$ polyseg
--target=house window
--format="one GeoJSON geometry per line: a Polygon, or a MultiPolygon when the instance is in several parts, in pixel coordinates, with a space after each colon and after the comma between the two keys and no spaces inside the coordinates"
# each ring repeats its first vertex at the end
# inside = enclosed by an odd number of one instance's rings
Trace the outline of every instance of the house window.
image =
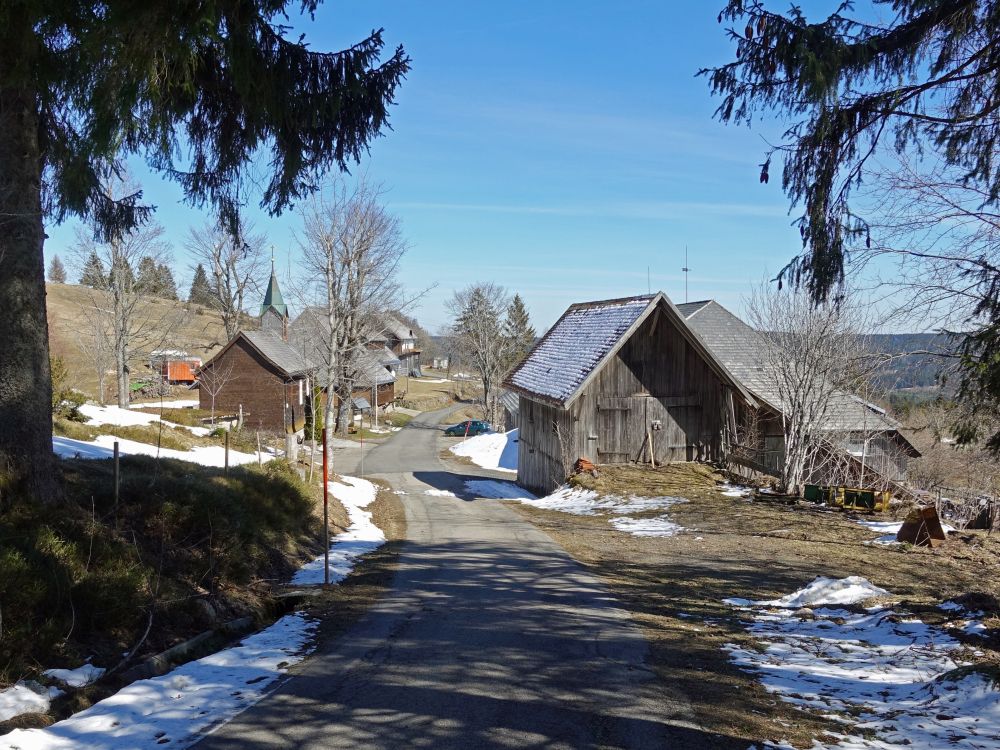
{"type": "Polygon", "coordinates": [[[304,400],[303,387],[303,382],[304,382],[301,378],[298,382],[298,401],[299,405],[302,405],[304,400]]]}

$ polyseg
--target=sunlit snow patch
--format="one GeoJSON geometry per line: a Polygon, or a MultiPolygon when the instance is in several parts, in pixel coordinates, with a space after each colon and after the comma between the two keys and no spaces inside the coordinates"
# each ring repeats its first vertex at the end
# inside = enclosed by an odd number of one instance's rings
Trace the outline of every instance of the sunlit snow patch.
{"type": "Polygon", "coordinates": [[[268,628],[248,637],[239,645],[184,665],[163,676],[135,682],[89,708],[45,729],[15,730],[0,738],[0,750],[69,750],[76,747],[94,750],[152,750],[168,745],[174,748],[187,747],[196,741],[200,730],[231,718],[260,699],[287,668],[304,658],[317,624],[299,612],[285,616],[268,628]]]}
{"type": "Polygon", "coordinates": [[[786,701],[825,714],[836,712],[846,729],[834,742],[814,746],[871,750],[902,746],[928,749],[955,746],[1000,749],[1000,695],[992,681],[981,673],[957,671],[960,643],[941,630],[890,608],[878,607],[863,612],[819,606],[823,604],[853,604],[888,593],[862,578],[833,579],[820,577],[802,589],[779,599],[754,603],[734,600],[754,608],[748,631],[757,639],[760,649],[727,644],[726,648],[735,664],[756,674],[764,687],[786,701]]]}
{"type": "Polygon", "coordinates": [[[0,721],[6,721],[19,715],[31,713],[47,713],[51,700],[63,692],[53,686],[48,688],[33,682],[18,682],[7,688],[0,690],[0,721]]]}
{"type": "MultiPolygon", "coordinates": [[[[381,546],[386,540],[384,533],[372,520],[372,513],[365,509],[377,498],[378,488],[372,483],[363,479],[344,476],[342,482],[329,482],[329,491],[344,507],[348,515],[349,525],[346,531],[332,538],[329,553],[329,577],[331,582],[338,582],[347,576],[355,566],[357,558],[381,546]]],[[[294,585],[322,584],[324,580],[324,556],[320,556],[297,571],[290,582],[294,585]]]]}
{"type": "Polygon", "coordinates": [[[663,515],[650,518],[617,517],[608,519],[612,526],[618,530],[642,537],[665,537],[674,536],[683,530],[682,526],[670,520],[668,516],[663,515]]]}
{"type": "Polygon", "coordinates": [[[526,501],[536,498],[533,494],[513,483],[495,480],[466,480],[465,485],[468,492],[478,497],[486,498],[520,500],[526,501]]]}
{"type": "Polygon", "coordinates": [[[88,663],[86,663],[75,669],[50,669],[43,672],[45,676],[62,683],[68,687],[77,688],[83,687],[94,682],[102,676],[106,670],[88,663]]]}
{"type": "Polygon", "coordinates": [[[518,445],[518,430],[514,429],[506,433],[488,433],[469,438],[450,447],[449,450],[456,455],[467,457],[479,466],[489,469],[517,473],[518,445]]]}

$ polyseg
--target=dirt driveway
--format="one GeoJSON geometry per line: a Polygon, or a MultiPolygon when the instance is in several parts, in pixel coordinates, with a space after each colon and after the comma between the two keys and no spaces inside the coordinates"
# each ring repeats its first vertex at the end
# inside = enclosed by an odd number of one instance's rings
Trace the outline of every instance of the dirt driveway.
{"type": "MultiPolygon", "coordinates": [[[[802,505],[790,506],[723,496],[708,468],[684,464],[657,471],[640,468],[607,468],[591,486],[605,493],[684,497],[689,501],[670,507],[669,516],[686,530],[673,537],[639,537],[613,529],[606,515],[584,516],[538,509],[515,502],[509,503],[604,580],[643,629],[650,646],[653,665],[668,688],[689,698],[698,721],[709,733],[754,742],[783,739],[805,748],[834,724],[799,711],[766,692],[751,676],[733,667],[722,647],[729,642],[754,647],[736,610],[721,601],[729,596],[763,600],[792,592],[820,575],[835,577],[861,575],[905,600],[909,609],[931,624],[942,615],[935,605],[947,598],[974,591],[998,595],[1000,540],[983,534],[961,534],[937,551],[865,544],[878,535],[840,512],[802,505]]],[[[999,659],[994,641],[992,650],[976,642],[989,659],[999,659]]]]}

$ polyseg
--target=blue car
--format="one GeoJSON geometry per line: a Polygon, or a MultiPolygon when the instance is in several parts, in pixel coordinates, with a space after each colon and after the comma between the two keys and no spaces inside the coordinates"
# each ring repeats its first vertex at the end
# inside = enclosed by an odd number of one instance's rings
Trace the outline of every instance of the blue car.
{"type": "Polygon", "coordinates": [[[446,428],[445,435],[454,437],[475,436],[492,431],[489,423],[481,420],[467,420],[446,428]]]}

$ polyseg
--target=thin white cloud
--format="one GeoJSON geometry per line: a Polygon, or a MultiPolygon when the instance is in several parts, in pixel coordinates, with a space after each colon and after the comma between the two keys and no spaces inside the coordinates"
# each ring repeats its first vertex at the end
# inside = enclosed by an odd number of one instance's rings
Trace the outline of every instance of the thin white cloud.
{"type": "Polygon", "coordinates": [[[729,216],[775,218],[788,218],[788,212],[784,206],[763,204],[725,202],[721,203],[688,201],[648,201],[613,204],[603,203],[595,206],[498,204],[412,201],[402,201],[392,203],[394,209],[425,211],[457,211],[483,213],[565,216],[586,216],[656,220],[671,220],[689,218],[695,215],[706,216],[729,216]]]}

